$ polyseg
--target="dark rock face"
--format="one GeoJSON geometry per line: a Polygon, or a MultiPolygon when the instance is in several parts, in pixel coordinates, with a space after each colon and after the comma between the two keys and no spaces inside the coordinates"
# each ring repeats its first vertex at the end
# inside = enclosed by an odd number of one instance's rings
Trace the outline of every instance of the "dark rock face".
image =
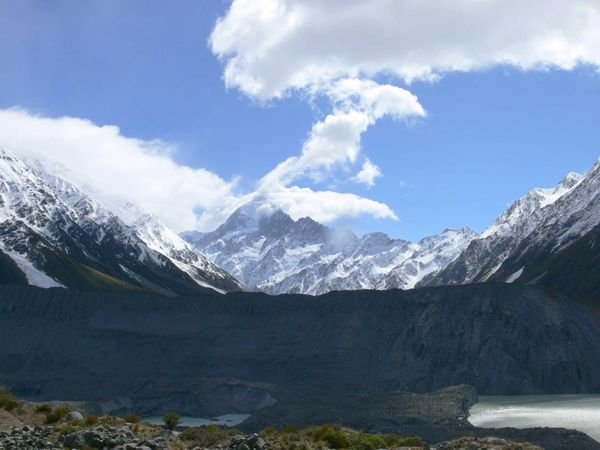
{"type": "MultiPolygon", "coordinates": [[[[45,399],[80,400],[104,400],[117,397],[167,399],[180,394],[188,404],[181,413],[211,413],[197,406],[205,388],[199,384],[201,379],[229,378],[282,386],[295,386],[342,394],[373,394],[397,391],[430,392],[450,385],[471,384],[482,394],[516,394],[600,392],[600,329],[583,307],[564,297],[530,286],[487,284],[406,291],[374,291],[336,292],[318,297],[291,295],[273,297],[262,294],[241,293],[169,299],[149,294],[81,293],[71,290],[0,286],[0,381],[26,397],[45,399]]],[[[262,392],[249,391],[263,402],[269,400],[262,392]]]]}
{"type": "Polygon", "coordinates": [[[538,285],[547,286],[596,306],[600,308],[600,227],[599,225],[583,236],[576,239],[568,246],[558,251],[554,251],[554,243],[538,246],[529,243],[533,239],[529,238],[521,245],[522,251],[508,258],[502,268],[491,278],[495,280],[503,280],[511,274],[523,267],[522,275],[518,279],[518,283],[534,283],[538,285]]]}

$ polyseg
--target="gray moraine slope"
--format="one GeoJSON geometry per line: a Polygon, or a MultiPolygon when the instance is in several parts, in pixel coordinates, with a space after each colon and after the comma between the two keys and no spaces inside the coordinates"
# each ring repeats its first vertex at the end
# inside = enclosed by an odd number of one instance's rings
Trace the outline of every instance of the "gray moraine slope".
{"type": "MultiPolygon", "coordinates": [[[[281,386],[296,386],[342,394],[359,392],[369,394],[397,391],[430,392],[450,385],[467,384],[475,386],[480,394],[600,393],[600,330],[585,308],[563,296],[532,286],[497,284],[478,285],[420,289],[409,291],[366,291],[334,292],[318,297],[298,295],[271,296],[255,293],[208,294],[189,298],[166,298],[151,294],[88,293],[71,290],[0,286],[0,382],[14,389],[16,393],[38,399],[91,400],[138,396],[188,399],[199,379],[230,378],[281,386]]],[[[189,415],[206,414],[191,402],[180,411],[189,415]]]]}

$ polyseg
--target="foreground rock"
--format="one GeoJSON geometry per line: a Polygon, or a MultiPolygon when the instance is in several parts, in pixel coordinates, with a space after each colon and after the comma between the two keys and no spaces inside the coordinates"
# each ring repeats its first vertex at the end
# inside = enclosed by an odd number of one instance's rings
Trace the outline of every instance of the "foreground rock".
{"type": "Polygon", "coordinates": [[[165,450],[169,448],[169,443],[175,442],[178,437],[177,433],[166,431],[155,437],[150,439],[146,439],[136,436],[128,426],[114,427],[101,427],[87,429],[63,435],[59,440],[65,447],[76,449],[88,448],[105,449],[126,450],[165,450]]]}
{"type": "Polygon", "coordinates": [[[266,450],[267,446],[264,440],[257,433],[245,436],[237,436],[233,438],[229,444],[229,450],[266,450]]]}
{"type": "Polygon", "coordinates": [[[50,437],[56,430],[51,427],[37,427],[25,426],[23,427],[14,427],[5,431],[0,431],[0,449],[5,450],[30,449],[38,449],[61,450],[63,449],[62,445],[59,445],[51,440],[50,437]]]}
{"type": "Polygon", "coordinates": [[[489,437],[487,438],[463,438],[438,444],[432,447],[431,450],[502,450],[545,450],[540,447],[532,444],[526,443],[517,444],[514,442],[503,439],[489,437]]]}

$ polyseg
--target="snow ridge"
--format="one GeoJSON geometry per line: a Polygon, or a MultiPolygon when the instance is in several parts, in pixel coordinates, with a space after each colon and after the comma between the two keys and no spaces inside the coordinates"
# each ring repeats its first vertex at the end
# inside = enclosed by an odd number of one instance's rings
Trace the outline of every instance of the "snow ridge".
{"type": "Polygon", "coordinates": [[[76,259],[80,257],[111,268],[111,276],[127,279],[138,285],[142,279],[150,287],[154,282],[137,272],[141,269],[158,274],[164,269],[171,271],[169,277],[184,278],[189,277],[199,286],[211,288],[219,292],[224,292],[224,286],[241,287],[231,276],[168,228],[156,217],[145,214],[130,204],[123,202],[119,205],[119,215],[113,212],[101,204],[88,193],[46,170],[40,162],[25,162],[6,150],[0,148],[0,250],[10,256],[26,275],[30,283],[42,287],[69,286],[46,273],[44,267],[48,265],[47,252],[62,251],[76,259]],[[183,273],[177,275],[175,266],[183,273]]]}
{"type": "Polygon", "coordinates": [[[476,238],[456,260],[437,275],[422,284],[429,285],[462,284],[492,280],[502,280],[506,282],[517,282],[527,270],[528,262],[526,255],[535,255],[542,249],[555,253],[566,247],[600,224],[600,160],[587,174],[571,172],[554,188],[536,188],[524,195],[499,216],[493,225],[476,238]]]}
{"type": "Polygon", "coordinates": [[[477,234],[469,229],[452,230],[448,229],[439,235],[426,238],[416,243],[390,237],[383,233],[370,233],[360,238],[350,231],[329,228],[307,217],[295,221],[281,210],[270,208],[259,202],[252,202],[235,211],[224,224],[211,233],[186,232],[181,235],[210,258],[249,287],[272,294],[297,293],[316,295],[335,290],[413,288],[423,277],[436,273],[457,257],[460,253],[477,234]]]}

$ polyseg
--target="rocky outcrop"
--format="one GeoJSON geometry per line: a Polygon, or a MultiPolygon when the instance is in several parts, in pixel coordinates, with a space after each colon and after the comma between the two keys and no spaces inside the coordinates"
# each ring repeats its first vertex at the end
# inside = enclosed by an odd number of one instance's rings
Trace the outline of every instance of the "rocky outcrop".
{"type": "Polygon", "coordinates": [[[60,437],[59,441],[65,448],[78,449],[90,448],[101,449],[128,450],[167,450],[169,447],[169,442],[177,439],[177,433],[166,431],[159,436],[151,439],[143,439],[138,437],[132,432],[128,426],[114,427],[105,427],[101,426],[65,434],[60,437]]]}
{"type": "Polygon", "coordinates": [[[51,427],[39,427],[25,426],[23,427],[14,427],[6,431],[0,431],[0,450],[6,450],[29,449],[37,449],[60,450],[64,447],[54,442],[49,438],[56,430],[51,427]]]}
{"type": "Polygon", "coordinates": [[[431,448],[431,450],[479,450],[483,449],[490,450],[513,450],[516,448],[523,450],[545,450],[540,447],[532,444],[524,443],[518,444],[512,441],[492,437],[482,438],[463,438],[438,444],[431,448]]]}
{"type": "Polygon", "coordinates": [[[231,441],[228,448],[230,450],[266,450],[266,443],[258,434],[254,433],[246,436],[235,436],[231,441]]]}

